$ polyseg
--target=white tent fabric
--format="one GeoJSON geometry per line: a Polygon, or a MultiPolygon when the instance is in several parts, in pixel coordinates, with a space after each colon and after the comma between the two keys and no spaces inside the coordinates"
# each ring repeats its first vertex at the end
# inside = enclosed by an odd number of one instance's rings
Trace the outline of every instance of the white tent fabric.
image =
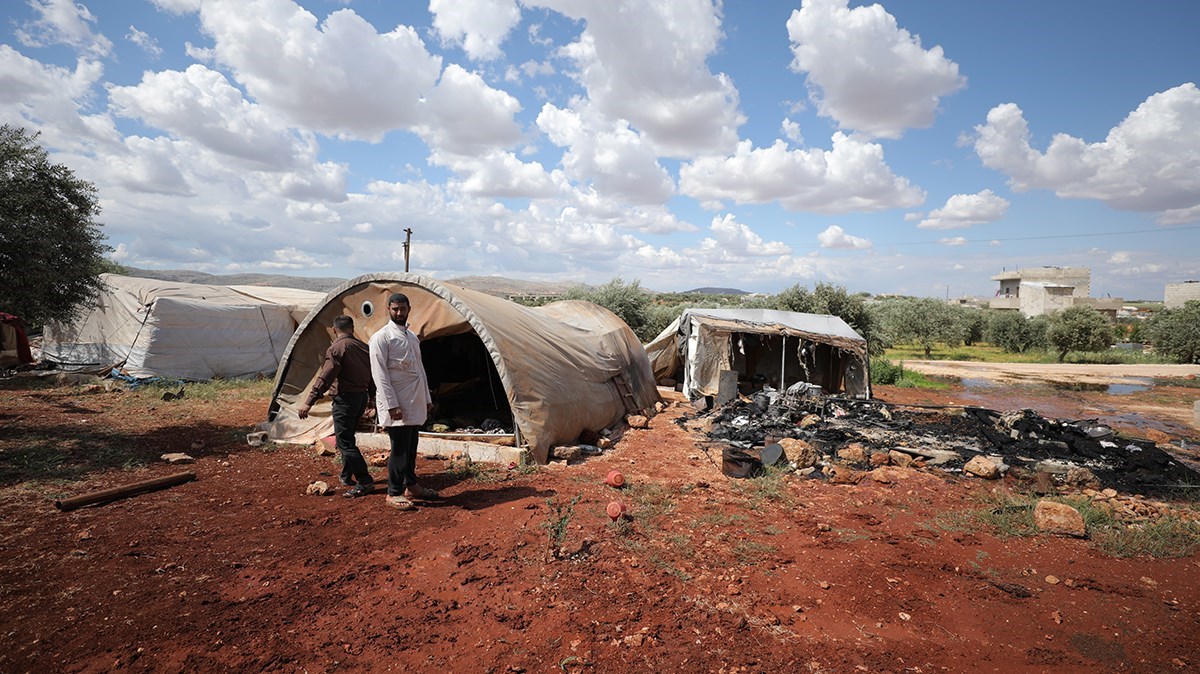
{"type": "Polygon", "coordinates": [[[135,378],[162,377],[195,380],[242,377],[275,372],[299,319],[324,298],[324,293],[293,289],[250,286],[235,287],[182,283],[104,274],[105,287],[92,307],[70,324],[46,325],[42,357],[69,371],[106,373],[115,368],[135,378]]]}
{"type": "Polygon", "coordinates": [[[740,379],[746,380],[762,372],[770,372],[779,387],[805,380],[818,384],[831,393],[844,391],[851,395],[870,397],[870,387],[866,340],[837,316],[762,309],[686,309],[678,318],[645,347],[657,380],[682,377],[684,393],[691,399],[717,395],[721,370],[738,370],[740,379]],[[774,361],[752,362],[755,357],[770,353],[774,361]]]}
{"type": "MultiPolygon", "coordinates": [[[[423,354],[437,338],[476,334],[499,380],[518,435],[539,462],[546,462],[551,446],[576,441],[583,431],[599,431],[620,420],[627,412],[650,410],[659,398],[643,348],[630,328],[612,312],[587,302],[566,301],[535,308],[523,306],[501,298],[409,273],[363,275],[332,291],[304,320],[290,341],[278,372],[269,414],[271,439],[304,443],[329,434],[333,425],[326,400],[314,405],[307,420],[300,420],[294,411],[303,401],[331,340],[330,324],[339,313],[355,320],[355,335],[365,341],[387,321],[386,299],[392,292],[404,292],[412,307],[409,326],[423,341],[423,354]]],[[[425,357],[427,371],[443,365],[425,357]]]]}

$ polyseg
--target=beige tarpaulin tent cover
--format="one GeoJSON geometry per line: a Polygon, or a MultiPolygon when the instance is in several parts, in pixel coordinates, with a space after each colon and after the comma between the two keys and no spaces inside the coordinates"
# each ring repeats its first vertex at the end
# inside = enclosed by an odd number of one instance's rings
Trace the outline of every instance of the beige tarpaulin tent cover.
{"type": "Polygon", "coordinates": [[[342,313],[355,319],[355,335],[365,341],[387,322],[386,298],[395,291],[408,295],[412,308],[409,327],[423,340],[473,332],[481,339],[499,376],[510,407],[517,433],[539,462],[546,462],[551,446],[574,442],[584,430],[598,431],[621,419],[627,411],[651,408],[659,399],[645,352],[633,332],[620,318],[603,308],[587,302],[563,301],[532,309],[501,298],[409,273],[363,275],[335,289],[306,317],[288,345],[277,375],[269,414],[271,439],[290,442],[309,442],[329,434],[333,430],[328,396],[314,405],[308,419],[300,420],[295,411],[305,398],[331,340],[331,319],[342,313]]]}
{"type": "Polygon", "coordinates": [[[820,384],[829,392],[845,391],[849,395],[870,397],[870,387],[866,340],[837,316],[762,309],[686,309],[683,314],[645,347],[656,379],[682,377],[684,393],[692,400],[717,394],[721,370],[735,370],[735,351],[738,347],[736,335],[755,334],[795,338],[794,349],[787,357],[795,364],[799,358],[808,358],[813,367],[808,368],[811,377],[804,380],[820,384]],[[829,346],[831,350],[811,349],[802,355],[798,352],[806,343],[829,346]],[[813,358],[823,358],[828,362],[814,363],[813,358]]]}
{"type": "Polygon", "coordinates": [[[114,366],[133,378],[162,377],[201,380],[250,376],[275,372],[291,335],[305,315],[325,297],[324,293],[288,288],[257,286],[222,286],[173,282],[104,273],[105,286],[90,309],[80,314],[73,323],[46,325],[42,357],[70,371],[108,373],[114,366]]]}

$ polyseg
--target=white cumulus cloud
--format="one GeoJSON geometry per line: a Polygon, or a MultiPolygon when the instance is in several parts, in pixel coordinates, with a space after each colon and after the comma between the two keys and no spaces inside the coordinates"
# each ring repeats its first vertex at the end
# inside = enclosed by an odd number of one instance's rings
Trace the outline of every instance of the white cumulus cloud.
{"type": "Polygon", "coordinates": [[[623,122],[610,122],[589,111],[582,114],[572,109],[562,109],[546,103],[538,115],[537,125],[555,145],[567,148],[561,161],[568,177],[591,185],[599,194],[632,204],[662,204],[674,194],[675,188],[673,179],[659,163],[651,147],[646,144],[640,135],[623,122]]]}
{"type": "Polygon", "coordinates": [[[587,24],[578,40],[562,49],[562,54],[574,61],[577,69],[573,74],[587,90],[587,101],[610,121],[625,120],[661,155],[683,157],[702,152],[730,151],[737,139],[737,128],[746,120],[738,110],[738,93],[729,77],[709,71],[706,61],[716,52],[722,36],[720,8],[709,0],[608,0],[599,3],[582,0],[525,0],[525,6],[549,8],[587,24]]]}
{"type": "Polygon", "coordinates": [[[793,12],[787,23],[794,58],[792,70],[806,73],[811,96],[820,114],[834,119],[840,127],[880,137],[899,138],[907,128],[925,128],[933,123],[941,98],[965,86],[966,79],[959,75],[957,64],[946,58],[941,47],[923,48],[919,37],[898,26],[896,20],[879,4],[849,8],[847,0],[804,0],[800,9],[793,12]]]}
{"type": "Polygon", "coordinates": [[[777,140],[771,147],[754,149],[749,140],[740,142],[734,155],[727,157],[703,157],[680,167],[680,191],[699,200],[732,200],[738,203],[764,203],[776,201],[789,210],[831,214],[917,206],[924,201],[925,193],[901,177],[895,176],[884,160],[882,147],[838,132],[832,137],[833,150],[807,149],[790,150],[782,140],[777,140]]]}
{"type": "Polygon", "coordinates": [[[58,44],[65,44],[93,57],[103,57],[111,54],[112,42],[102,34],[93,32],[90,25],[97,21],[84,4],[78,4],[71,0],[29,0],[28,4],[34,11],[37,17],[16,27],[15,35],[23,45],[40,47],[58,44]]]}
{"type": "Polygon", "coordinates": [[[965,228],[978,224],[993,222],[1003,217],[1009,206],[1008,201],[996,195],[988,188],[976,194],[957,194],[950,197],[944,207],[931,211],[928,216],[918,224],[918,228],[931,229],[954,229],[965,228]]]}
{"type": "Polygon", "coordinates": [[[515,0],[430,0],[429,9],[433,16],[433,26],[446,44],[460,45],[472,60],[492,60],[500,57],[502,53],[500,46],[520,18],[520,10],[515,0]]]}
{"type": "Polygon", "coordinates": [[[846,234],[840,226],[836,225],[831,225],[825,230],[816,236],[822,248],[839,249],[869,249],[873,246],[870,240],[846,234]]]}
{"type": "Polygon", "coordinates": [[[974,148],[984,165],[1007,174],[1014,190],[1049,189],[1061,197],[1098,200],[1117,210],[1159,213],[1160,224],[1179,224],[1200,219],[1200,91],[1192,82],[1150,96],[1106,135],[1103,141],[1092,143],[1061,133],[1055,135],[1044,153],[1031,147],[1029,127],[1020,108],[1012,102],[997,106],[988,113],[986,123],[977,127],[974,148]]]}
{"type": "Polygon", "coordinates": [[[766,242],[745,224],[737,222],[731,213],[723,216],[714,217],[711,223],[712,236],[704,239],[700,242],[699,249],[704,256],[711,258],[732,258],[776,256],[792,253],[790,247],[779,241],[766,242]]]}
{"type": "Polygon", "coordinates": [[[441,59],[430,54],[414,28],[402,25],[383,34],[351,9],[337,10],[319,23],[317,17],[288,0],[208,0],[200,5],[201,29],[215,40],[210,55],[231,69],[235,77],[258,102],[287,116],[296,125],[331,135],[377,141],[389,130],[411,127],[426,121],[423,99],[433,91],[441,70],[441,59]]]}
{"type": "Polygon", "coordinates": [[[125,39],[130,41],[143,49],[147,54],[153,58],[159,58],[163,53],[156,40],[151,36],[145,32],[138,29],[134,26],[130,24],[129,29],[129,33],[126,34],[125,39]]]}

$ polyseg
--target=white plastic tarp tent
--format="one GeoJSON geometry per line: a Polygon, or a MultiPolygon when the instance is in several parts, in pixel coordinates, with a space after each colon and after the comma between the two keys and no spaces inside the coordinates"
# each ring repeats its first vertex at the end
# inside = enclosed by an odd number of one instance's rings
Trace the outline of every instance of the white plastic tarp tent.
{"type": "Polygon", "coordinates": [[[215,377],[232,378],[274,373],[300,320],[325,297],[324,293],[287,288],[256,286],[223,286],[183,283],[105,274],[105,286],[92,306],[69,324],[46,325],[42,357],[69,371],[106,373],[115,368],[135,378],[161,377],[204,381],[215,377]]]}
{"type": "Polygon", "coordinates": [[[690,400],[717,395],[721,370],[738,372],[739,382],[757,389],[761,383],[783,388],[801,381],[819,385],[828,393],[844,392],[852,396],[871,397],[866,340],[837,316],[761,309],[688,309],[645,347],[657,380],[682,378],[684,392],[690,400]]]}
{"type": "Polygon", "coordinates": [[[626,413],[651,409],[659,398],[644,349],[630,328],[611,311],[587,302],[563,301],[536,308],[523,306],[505,299],[409,273],[363,275],[335,289],[307,316],[293,337],[278,371],[269,413],[270,438],[288,442],[309,442],[331,433],[332,423],[328,396],[314,405],[308,418],[300,421],[295,410],[303,402],[331,341],[331,321],[341,313],[355,319],[355,335],[365,342],[388,321],[386,299],[393,292],[405,293],[412,307],[409,327],[421,338],[423,361],[434,396],[434,419],[453,417],[491,418],[513,428],[515,437],[530,449],[536,461],[546,463],[551,446],[574,442],[586,431],[599,431],[622,419],[626,413]]]}

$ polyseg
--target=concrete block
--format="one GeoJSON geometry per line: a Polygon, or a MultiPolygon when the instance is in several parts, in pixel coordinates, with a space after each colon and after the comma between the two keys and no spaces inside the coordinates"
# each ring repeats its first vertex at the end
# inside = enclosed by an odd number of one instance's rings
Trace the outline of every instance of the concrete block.
{"type": "MultiPolygon", "coordinates": [[[[431,437],[422,434],[419,440],[417,451],[421,456],[451,456],[456,454],[468,456],[472,462],[488,462],[506,465],[513,463],[524,465],[532,461],[527,449],[471,441],[431,437]]],[[[390,439],[386,433],[357,432],[355,437],[360,450],[369,450],[391,451],[390,439]]]]}

